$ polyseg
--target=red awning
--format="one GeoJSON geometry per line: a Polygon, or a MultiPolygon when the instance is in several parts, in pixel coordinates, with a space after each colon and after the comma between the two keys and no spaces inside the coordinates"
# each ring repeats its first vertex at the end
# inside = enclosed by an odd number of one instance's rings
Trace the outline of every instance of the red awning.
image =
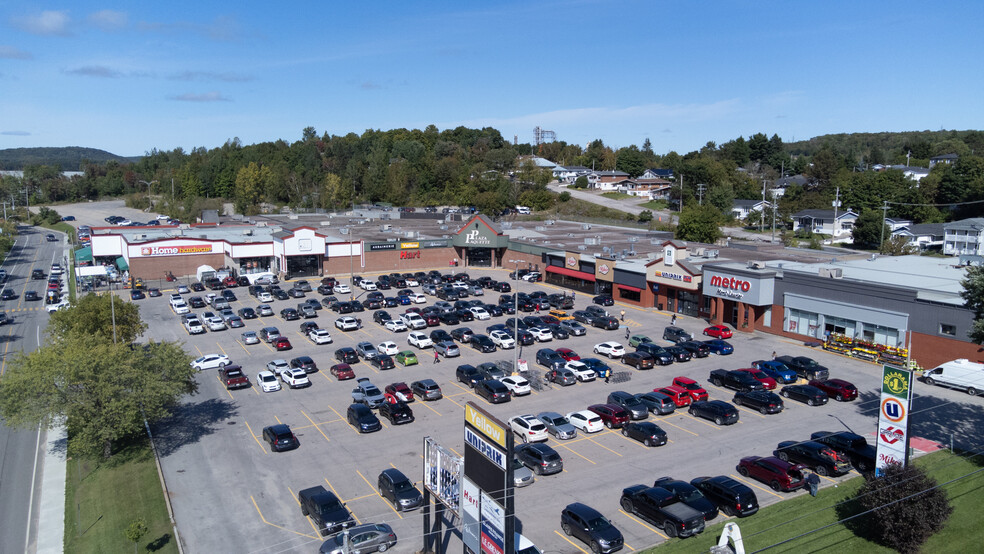
{"type": "Polygon", "coordinates": [[[592,274],[584,272],[572,270],[557,266],[546,266],[545,269],[548,272],[569,276],[593,282],[595,281],[595,276],[592,274]]]}
{"type": "Polygon", "coordinates": [[[619,288],[624,289],[635,292],[641,292],[644,290],[643,289],[636,287],[628,285],[621,284],[617,284],[615,285],[619,288]]]}

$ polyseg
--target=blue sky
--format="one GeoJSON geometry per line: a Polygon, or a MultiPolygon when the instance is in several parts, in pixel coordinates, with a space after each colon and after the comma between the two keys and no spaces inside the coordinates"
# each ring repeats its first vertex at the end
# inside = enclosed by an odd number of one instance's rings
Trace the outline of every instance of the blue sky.
{"type": "Polygon", "coordinates": [[[559,140],[583,145],[596,138],[616,147],[642,143],[648,136],[656,152],[686,151],[763,131],[793,141],[828,133],[983,128],[981,55],[984,6],[978,1],[918,3],[911,2],[681,1],[452,2],[448,1],[374,2],[89,2],[40,3],[0,1],[0,147],[87,146],[129,156],[155,149],[215,147],[236,136],[245,144],[282,139],[295,142],[307,126],[334,134],[396,128],[496,127],[509,141],[532,142],[534,126],[555,131],[559,140]]]}

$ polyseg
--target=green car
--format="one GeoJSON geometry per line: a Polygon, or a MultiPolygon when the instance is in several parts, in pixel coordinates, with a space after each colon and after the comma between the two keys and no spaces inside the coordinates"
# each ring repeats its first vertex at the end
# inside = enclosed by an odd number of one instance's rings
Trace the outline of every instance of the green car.
{"type": "Polygon", "coordinates": [[[632,335],[629,339],[629,347],[636,347],[642,343],[651,343],[653,342],[651,338],[645,335],[638,334],[636,335],[632,335]]]}
{"type": "Polygon", "coordinates": [[[414,365],[418,364],[418,360],[415,353],[409,350],[405,350],[398,353],[395,358],[397,362],[405,366],[414,365]]]}

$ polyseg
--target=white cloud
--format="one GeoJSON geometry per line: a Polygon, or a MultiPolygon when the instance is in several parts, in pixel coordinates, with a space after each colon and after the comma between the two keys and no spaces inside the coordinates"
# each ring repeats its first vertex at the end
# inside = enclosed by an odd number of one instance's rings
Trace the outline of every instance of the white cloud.
{"type": "Polygon", "coordinates": [[[72,75],[102,78],[116,78],[124,76],[121,72],[105,66],[97,65],[89,65],[67,70],[65,72],[72,75]]]}
{"type": "Polygon", "coordinates": [[[32,16],[25,16],[13,18],[13,23],[18,27],[33,34],[51,36],[69,36],[72,34],[69,28],[70,19],[67,11],[58,11],[48,10],[42,12],[38,15],[32,16]]]}
{"type": "Polygon", "coordinates": [[[31,132],[14,130],[15,131],[0,131],[0,135],[9,136],[30,136],[31,132]]]}
{"type": "Polygon", "coordinates": [[[128,16],[126,12],[111,10],[108,9],[95,12],[89,15],[88,20],[90,24],[104,31],[115,31],[126,27],[128,20],[128,16]]]}
{"type": "Polygon", "coordinates": [[[0,59],[20,59],[25,60],[34,58],[32,54],[18,49],[16,47],[4,45],[0,45],[0,59]]]}
{"type": "Polygon", "coordinates": [[[186,71],[170,75],[167,79],[182,81],[212,81],[235,82],[242,82],[253,81],[253,76],[231,73],[206,72],[202,71],[186,71]]]}
{"type": "Polygon", "coordinates": [[[167,98],[171,100],[190,102],[226,102],[231,100],[215,90],[207,93],[186,93],[179,95],[172,95],[167,98]]]}

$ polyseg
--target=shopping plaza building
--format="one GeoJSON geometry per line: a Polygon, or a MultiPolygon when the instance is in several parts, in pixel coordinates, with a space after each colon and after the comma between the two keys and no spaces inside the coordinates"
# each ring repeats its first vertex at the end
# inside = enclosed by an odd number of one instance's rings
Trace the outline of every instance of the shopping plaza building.
{"type": "Polygon", "coordinates": [[[350,218],[303,217],[160,227],[92,228],[90,253],[77,258],[82,263],[109,264],[145,280],[160,280],[166,273],[191,277],[204,265],[242,275],[270,272],[284,279],[414,271],[439,268],[540,269],[547,284],[592,295],[607,294],[622,303],[727,325],[739,332],[765,332],[807,342],[847,344],[854,354],[880,360],[909,351],[923,367],[960,357],[984,362],[984,352],[966,337],[975,317],[959,297],[966,268],[958,258],[919,256],[886,257],[836,254],[790,249],[686,244],[663,234],[566,222],[496,222],[483,215],[452,217],[437,214],[429,219],[361,212],[350,218]]]}

